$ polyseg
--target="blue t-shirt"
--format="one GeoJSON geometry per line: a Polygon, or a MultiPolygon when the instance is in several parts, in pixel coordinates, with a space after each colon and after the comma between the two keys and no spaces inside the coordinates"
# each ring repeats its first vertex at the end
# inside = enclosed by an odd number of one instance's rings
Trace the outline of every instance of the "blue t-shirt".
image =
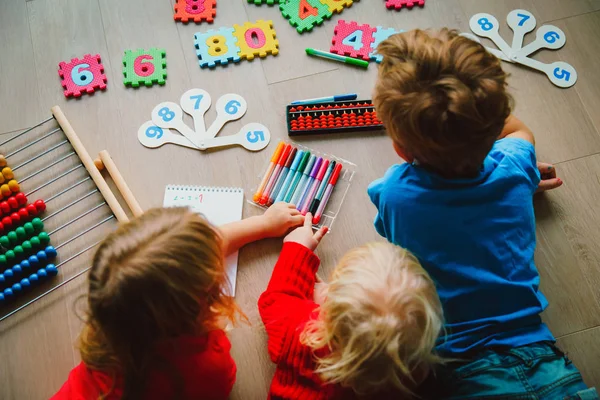
{"type": "Polygon", "coordinates": [[[392,166],[381,179],[375,181],[368,187],[368,194],[379,211],[374,221],[377,231],[388,240],[413,252],[434,280],[443,306],[446,322],[444,335],[439,339],[437,349],[441,352],[455,354],[495,346],[515,347],[554,339],[539,315],[547,306],[547,300],[539,290],[539,275],[534,263],[535,238],[535,220],[532,197],[540,180],[534,148],[528,141],[515,138],[505,138],[496,142],[485,160],[479,176],[471,179],[446,179],[417,165],[405,164],[392,166]]]}

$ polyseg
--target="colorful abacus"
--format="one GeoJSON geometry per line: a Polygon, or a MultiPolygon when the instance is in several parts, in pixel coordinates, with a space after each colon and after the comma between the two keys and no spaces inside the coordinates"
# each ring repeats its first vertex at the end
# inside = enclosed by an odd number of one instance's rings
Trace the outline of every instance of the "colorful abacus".
{"type": "MultiPolygon", "coordinates": [[[[96,246],[99,240],[54,265],[55,260],[58,256],[58,249],[89,233],[106,222],[115,218],[121,222],[126,222],[128,218],[100,173],[99,169],[109,163],[107,169],[113,177],[118,172],[108,154],[101,154],[101,161],[94,162],[89,155],[61,110],[57,106],[52,108],[52,117],[0,143],[1,147],[14,140],[27,134],[33,134],[37,128],[56,118],[59,127],[43,134],[4,156],[0,155],[0,248],[0,306],[16,303],[19,299],[28,300],[24,295],[36,286],[58,274],[60,267],[96,246]],[[89,226],[56,246],[50,245],[50,238],[59,231],[82,219],[106,205],[110,207],[111,215],[89,226]],[[48,220],[97,193],[103,194],[103,201],[77,216],[68,218],[68,222],[47,232],[46,224],[48,220]],[[14,172],[19,169],[36,161],[56,150],[65,145],[70,145],[73,151],[53,161],[17,182],[14,172]],[[45,210],[48,203],[79,187],[87,181],[92,181],[96,185],[94,189],[65,205],[42,219],[41,215],[45,210]],[[42,151],[12,168],[8,167],[7,160],[38,143],[54,136],[59,132],[63,133],[67,138],[54,145],[45,146],[42,151]],[[49,170],[56,175],[28,193],[20,193],[24,181],[36,176],[42,180],[41,174],[49,170]],[[63,178],[82,168],[87,171],[88,176],[61,190],[52,187],[63,178]],[[28,204],[28,196],[49,186],[50,195],[46,200],[36,200],[28,204]],[[73,157],[78,157],[76,166],[60,171],[61,163],[73,157]]],[[[0,322],[86,272],[90,268],[86,268],[32,299],[23,303],[0,318],[0,322]]],[[[126,198],[128,204],[135,203],[134,215],[139,215],[141,210],[130,193],[126,198]]],[[[115,180],[120,190],[128,189],[123,181],[115,180]]]]}
{"type": "Polygon", "coordinates": [[[302,135],[360,131],[372,131],[385,129],[382,123],[377,117],[377,114],[371,100],[360,100],[356,101],[346,101],[326,103],[318,103],[302,105],[287,105],[287,123],[289,136],[298,136],[302,135]]]}

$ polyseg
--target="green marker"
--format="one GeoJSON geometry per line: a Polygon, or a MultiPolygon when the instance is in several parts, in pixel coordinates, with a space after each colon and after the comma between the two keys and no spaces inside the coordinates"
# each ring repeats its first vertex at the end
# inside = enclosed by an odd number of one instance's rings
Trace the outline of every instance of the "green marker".
{"type": "Polygon", "coordinates": [[[306,53],[311,56],[316,56],[329,59],[364,68],[368,68],[370,62],[362,60],[344,56],[323,51],[315,49],[310,48],[306,48],[306,53]]]}
{"type": "Polygon", "coordinates": [[[295,175],[291,184],[285,196],[284,201],[289,202],[293,195],[307,165],[309,159],[311,155],[309,151],[306,151],[302,158],[296,171],[295,175]]]}

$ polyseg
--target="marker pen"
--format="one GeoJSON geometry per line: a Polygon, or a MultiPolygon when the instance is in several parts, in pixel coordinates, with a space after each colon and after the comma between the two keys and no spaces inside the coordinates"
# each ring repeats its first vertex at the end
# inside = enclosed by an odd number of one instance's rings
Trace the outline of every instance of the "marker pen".
{"type": "Polygon", "coordinates": [[[330,179],[334,169],[336,165],[336,161],[332,161],[329,166],[323,178],[320,183],[319,187],[314,198],[311,203],[309,210],[314,216],[319,205],[324,193],[326,187],[330,179]]]}
{"type": "Polygon", "coordinates": [[[260,199],[270,177],[275,167],[275,165],[279,158],[285,146],[285,142],[280,142],[276,148],[271,158],[270,163],[264,176],[256,192],[253,197],[253,202],[258,202],[260,199]]]}
{"type": "Polygon", "coordinates": [[[273,204],[275,199],[281,188],[283,183],[287,176],[291,165],[295,158],[297,152],[296,148],[292,147],[292,149],[289,154],[283,166],[283,168],[275,184],[273,189],[268,196],[267,205],[269,206],[273,204]]]}
{"type": "Polygon", "coordinates": [[[318,157],[312,154],[305,169],[298,185],[296,188],[290,201],[290,203],[295,205],[297,209],[298,208],[297,204],[304,191],[306,184],[308,180],[313,167],[318,157]]]}
{"type": "Polygon", "coordinates": [[[294,193],[306,167],[311,156],[310,152],[306,151],[303,156],[298,167],[293,179],[284,198],[284,202],[289,203],[294,193]]]}
{"type": "Polygon", "coordinates": [[[316,213],[313,218],[313,224],[318,224],[323,214],[325,207],[329,200],[332,193],[333,189],[337,182],[342,168],[342,163],[336,165],[335,169],[327,186],[322,200],[318,208],[316,213]]]}
{"type": "Polygon", "coordinates": [[[274,202],[279,202],[283,201],[295,174],[305,153],[305,150],[298,150],[296,155],[291,165],[288,173],[285,180],[282,185],[278,193],[274,202]]]}
{"type": "Polygon", "coordinates": [[[296,203],[296,208],[300,211],[304,202],[307,197],[313,182],[317,175],[323,162],[323,158],[318,157],[315,163],[308,176],[308,181],[307,179],[306,184],[303,188],[301,196],[299,198],[298,203],[296,203]]]}
{"type": "Polygon", "coordinates": [[[302,215],[306,215],[309,210],[311,204],[321,183],[330,163],[329,160],[324,159],[316,176],[316,177],[312,183],[311,187],[306,198],[302,201],[301,210],[302,215]]]}
{"type": "Polygon", "coordinates": [[[276,181],[291,150],[291,145],[287,144],[289,145],[285,145],[284,149],[281,154],[279,159],[276,164],[272,174],[260,199],[259,203],[262,205],[266,205],[269,195],[273,188],[276,181]]]}

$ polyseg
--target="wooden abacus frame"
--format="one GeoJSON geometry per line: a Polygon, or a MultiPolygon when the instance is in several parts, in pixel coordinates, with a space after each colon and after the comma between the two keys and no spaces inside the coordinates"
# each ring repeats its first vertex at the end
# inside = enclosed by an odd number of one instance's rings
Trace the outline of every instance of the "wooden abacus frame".
{"type": "MultiPolygon", "coordinates": [[[[51,107],[52,116],[36,125],[21,132],[2,142],[0,146],[26,134],[54,119],[60,127],[47,134],[24,145],[10,154],[13,154],[32,145],[56,132],[62,130],[68,141],[100,193],[104,199],[103,203],[87,211],[61,227],[54,230],[54,232],[85,216],[105,204],[109,207],[113,215],[94,225],[68,240],[57,248],[84,235],[98,226],[114,217],[120,223],[128,222],[129,218],[121,206],[115,195],[106,182],[100,171],[105,168],[135,217],[140,215],[144,212],[123,178],[114,162],[106,150],[100,152],[97,159],[93,160],[59,106],[51,107]]],[[[44,297],[87,272],[91,267],[87,267],[1,317],[0,322],[44,297]]],[[[58,267],[70,261],[99,244],[98,241],[92,245],[67,258],[55,266],[58,267]]],[[[47,218],[71,206],[96,191],[93,191],[49,216],[47,218]]],[[[26,164],[66,142],[60,144],[34,157],[21,165],[26,164]]],[[[52,199],[79,185],[82,181],[53,196],[52,199]]],[[[50,183],[58,179],[82,165],[80,165],[55,178],[50,183]]],[[[52,166],[69,157],[66,156],[50,164],[52,166]]]]}

